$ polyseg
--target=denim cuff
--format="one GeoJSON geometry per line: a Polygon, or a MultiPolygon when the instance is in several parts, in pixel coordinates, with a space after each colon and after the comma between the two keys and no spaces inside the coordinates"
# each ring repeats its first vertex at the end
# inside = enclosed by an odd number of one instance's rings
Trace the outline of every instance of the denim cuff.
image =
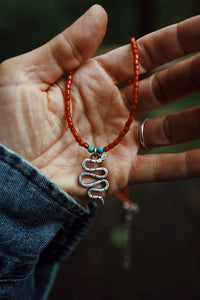
{"type": "Polygon", "coordinates": [[[61,189],[26,160],[0,143],[0,245],[0,280],[18,280],[27,276],[41,260],[59,261],[65,259],[70,253],[87,231],[94,218],[95,212],[95,206],[92,204],[82,206],[78,203],[69,195],[61,189]]]}

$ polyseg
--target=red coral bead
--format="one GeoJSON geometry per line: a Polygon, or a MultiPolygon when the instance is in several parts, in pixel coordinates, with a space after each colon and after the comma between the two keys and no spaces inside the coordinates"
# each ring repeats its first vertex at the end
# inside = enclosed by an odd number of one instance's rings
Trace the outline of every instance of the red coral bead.
{"type": "Polygon", "coordinates": [[[113,143],[115,147],[117,144],[118,146],[119,141],[117,139],[116,140],[115,139],[113,143]]]}
{"type": "Polygon", "coordinates": [[[131,110],[133,111],[130,111],[130,115],[134,117],[135,115],[135,110],[131,110]]]}
{"type": "Polygon", "coordinates": [[[134,87],[139,87],[139,81],[137,81],[134,83],[134,87]]]}
{"type": "Polygon", "coordinates": [[[137,49],[137,45],[134,41],[134,43],[131,43],[131,45],[133,49],[137,49]]]}
{"type": "Polygon", "coordinates": [[[65,94],[65,97],[66,101],[70,101],[71,97],[70,94],[68,95],[65,94]]]}
{"type": "Polygon", "coordinates": [[[79,145],[83,147],[84,146],[84,142],[81,140],[79,143],[79,145]]]}
{"type": "Polygon", "coordinates": [[[79,143],[82,141],[80,137],[81,136],[76,136],[76,141],[79,143]]]}
{"type": "Polygon", "coordinates": [[[122,130],[119,135],[120,137],[124,137],[125,133],[125,132],[126,131],[122,130]]]}
{"type": "Polygon", "coordinates": [[[133,37],[130,38],[130,43],[133,44],[131,43],[135,43],[135,38],[133,37]]]}
{"type": "Polygon", "coordinates": [[[125,127],[130,127],[130,126],[132,122],[128,120],[125,124],[125,127]]]}
{"type": "MultiPolygon", "coordinates": [[[[70,107],[68,105],[65,110],[67,111],[65,112],[70,112],[70,107]]],[[[71,116],[71,115],[70,114],[70,116],[71,116]]]]}
{"type": "Polygon", "coordinates": [[[111,143],[108,145],[109,149],[111,149],[115,146],[113,145],[115,144],[111,143]]]}
{"type": "Polygon", "coordinates": [[[133,91],[134,95],[136,92],[138,95],[139,89],[139,88],[135,86],[134,85],[133,91]]]}
{"type": "Polygon", "coordinates": [[[73,122],[68,122],[68,126],[70,127],[74,127],[74,126],[73,122]]]}
{"type": "Polygon", "coordinates": [[[130,109],[132,110],[130,111],[135,111],[136,109],[136,105],[134,104],[132,104],[130,109]]]}
{"type": "Polygon", "coordinates": [[[70,122],[72,122],[72,118],[71,117],[67,117],[68,124],[70,122]]]}
{"type": "Polygon", "coordinates": [[[69,106],[70,108],[70,100],[66,100],[65,102],[66,106],[69,106]]]}
{"type": "Polygon", "coordinates": [[[71,93],[70,90],[65,90],[65,94],[66,96],[70,96],[71,93]]]}
{"type": "Polygon", "coordinates": [[[71,113],[70,112],[66,112],[66,117],[68,117],[66,118],[71,117],[71,113]]]}
{"type": "Polygon", "coordinates": [[[84,146],[86,149],[90,146],[89,145],[88,143],[84,143],[83,147],[84,146]]]}
{"type": "Polygon", "coordinates": [[[104,152],[108,152],[109,151],[109,147],[107,146],[106,146],[102,149],[104,149],[104,152]]]}
{"type": "Polygon", "coordinates": [[[129,80],[128,80],[127,84],[130,85],[133,83],[131,79],[129,80]]]}
{"type": "Polygon", "coordinates": [[[72,82],[73,81],[68,79],[66,83],[68,86],[69,84],[71,88],[71,86],[72,82]]]}
{"type": "Polygon", "coordinates": [[[76,139],[79,135],[77,131],[75,130],[73,133],[73,134],[76,139]]]}
{"type": "Polygon", "coordinates": [[[139,70],[135,70],[134,75],[135,76],[139,76],[140,74],[139,70]]]}
{"type": "Polygon", "coordinates": [[[138,59],[134,59],[134,64],[135,66],[139,66],[139,60],[138,59]]]}
{"type": "Polygon", "coordinates": [[[134,78],[133,76],[134,80],[134,84],[135,83],[139,81],[139,75],[134,74],[134,78]]]}
{"type": "Polygon", "coordinates": [[[133,116],[129,116],[129,117],[128,121],[132,123],[134,119],[133,116]]]}
{"type": "Polygon", "coordinates": [[[134,66],[134,68],[135,72],[140,70],[140,68],[138,64],[134,66]]]}
{"type": "Polygon", "coordinates": [[[118,136],[117,139],[118,143],[120,143],[123,138],[124,137],[118,136]]]}
{"type": "Polygon", "coordinates": [[[128,126],[124,127],[124,129],[123,129],[125,132],[126,133],[129,131],[130,127],[126,127],[128,126]]]}

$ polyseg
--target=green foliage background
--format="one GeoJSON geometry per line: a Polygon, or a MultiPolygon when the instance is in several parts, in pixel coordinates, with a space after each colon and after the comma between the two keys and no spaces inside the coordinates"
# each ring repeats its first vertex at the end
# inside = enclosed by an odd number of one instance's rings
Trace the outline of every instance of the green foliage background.
{"type": "MultiPolygon", "coordinates": [[[[1,42],[0,53],[0,57],[1,61],[8,58],[30,50],[42,44],[67,27],[74,21],[92,5],[97,1],[85,0],[9,0],[0,2],[0,38],[1,42]]],[[[200,9],[199,0],[123,0],[99,0],[98,2],[107,10],[109,18],[108,30],[103,44],[119,44],[126,43],[131,35],[138,37],[146,33],[175,22],[178,22],[186,18],[199,13],[200,9]]]]}
{"type": "MultiPolygon", "coordinates": [[[[138,299],[143,300],[160,299],[164,300],[173,299],[199,299],[199,220],[200,204],[199,179],[191,180],[183,183],[150,184],[134,186],[130,198],[138,203],[141,211],[136,217],[134,228],[133,270],[125,274],[120,266],[121,256],[120,248],[124,243],[123,215],[120,204],[116,199],[107,199],[105,208],[98,213],[95,224],[83,242],[61,269],[55,285],[49,300],[81,299],[85,294],[88,300],[99,300],[104,299],[127,300],[138,299]]],[[[31,50],[43,44],[71,24],[96,1],[87,0],[0,0],[0,61],[31,50]]],[[[130,36],[139,37],[152,31],[177,22],[200,13],[200,0],[99,0],[98,2],[106,9],[109,18],[108,29],[102,47],[113,46],[127,43],[130,36]]],[[[199,93],[148,113],[151,119],[161,115],[183,110],[199,104],[199,93]]],[[[189,143],[156,149],[152,152],[171,152],[200,147],[200,140],[189,143]]]]}

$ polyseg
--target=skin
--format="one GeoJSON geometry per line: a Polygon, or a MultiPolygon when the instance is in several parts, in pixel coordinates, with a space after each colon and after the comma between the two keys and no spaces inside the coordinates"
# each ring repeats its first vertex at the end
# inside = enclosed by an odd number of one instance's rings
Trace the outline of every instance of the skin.
{"type": "MultiPolygon", "coordinates": [[[[77,144],[68,127],[64,112],[64,87],[66,79],[62,76],[67,72],[75,69],[71,91],[73,120],[77,130],[84,141],[97,146],[104,146],[113,141],[121,130],[128,117],[131,99],[132,87],[128,85],[122,89],[118,89],[118,84],[125,82],[132,77],[133,70],[132,61],[132,54],[130,45],[126,45],[103,55],[91,58],[100,44],[106,32],[107,18],[105,10],[100,5],[94,5],[70,27],[43,46],[23,55],[4,61],[0,66],[0,142],[24,157],[64,190],[73,196],[78,196],[81,203],[85,204],[86,189],[79,186],[77,179],[78,175],[82,172],[81,163],[84,158],[88,157],[88,152],[77,144]]],[[[174,154],[158,154],[138,155],[139,143],[140,122],[135,120],[129,132],[121,143],[109,152],[103,165],[110,170],[110,185],[109,194],[129,184],[184,179],[200,175],[200,149],[174,154]]],[[[140,81],[139,103],[137,109],[137,116],[163,105],[199,91],[200,85],[200,55],[197,54],[164,70],[159,71],[140,81]]],[[[140,38],[137,42],[141,61],[140,69],[143,74],[151,70],[186,54],[192,53],[200,49],[200,16],[196,16],[178,24],[167,27],[140,38]]],[[[166,145],[179,143],[200,138],[200,106],[189,110],[148,121],[145,126],[145,141],[149,148],[166,145]]]]}

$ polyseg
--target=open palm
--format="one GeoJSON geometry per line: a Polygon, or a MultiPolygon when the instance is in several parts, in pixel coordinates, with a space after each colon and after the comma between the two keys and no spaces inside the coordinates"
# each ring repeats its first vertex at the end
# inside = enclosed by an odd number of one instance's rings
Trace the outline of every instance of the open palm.
{"type": "MultiPolygon", "coordinates": [[[[116,138],[126,122],[129,112],[129,101],[131,93],[131,86],[120,90],[117,85],[131,78],[132,71],[132,56],[130,47],[126,46],[102,56],[91,58],[102,40],[106,29],[107,18],[104,10],[96,4],[69,28],[45,45],[33,51],[18,57],[5,61],[1,66],[0,72],[1,78],[0,84],[1,90],[0,113],[0,141],[27,159],[63,189],[72,195],[84,196],[85,190],[78,185],[77,178],[81,170],[81,161],[88,156],[87,150],[77,144],[67,125],[64,109],[64,87],[66,78],[62,76],[67,72],[75,69],[72,86],[71,96],[73,121],[80,136],[85,142],[98,146],[105,146],[116,138]]],[[[157,176],[166,169],[166,177],[162,180],[167,180],[170,175],[169,162],[183,163],[184,157],[170,156],[158,157],[154,155],[150,155],[146,158],[138,156],[138,138],[140,123],[135,121],[130,131],[119,145],[110,151],[104,165],[108,168],[110,175],[110,189],[111,193],[129,183],[152,181],[156,180],[156,165],[158,170],[157,176]]],[[[144,66],[140,68],[143,73],[150,69],[186,53],[181,52],[169,55],[162,60],[157,59],[151,66],[144,66]]],[[[152,106],[143,101],[138,108],[138,114],[147,111],[159,105],[152,102],[152,106]]],[[[143,81],[143,91],[150,94],[150,78],[143,81]]],[[[148,146],[160,146],[153,136],[148,146]]],[[[184,174],[177,174],[174,179],[188,177],[184,174]]],[[[172,97],[171,101],[176,100],[180,95],[172,97]]],[[[198,138],[189,136],[187,140],[198,138]]],[[[186,50],[185,52],[195,51],[195,45],[193,50],[186,50]]],[[[138,43],[141,47],[145,40],[138,43]]],[[[196,91],[193,86],[190,92],[196,91]]],[[[176,139],[169,143],[177,143],[176,139]]],[[[161,145],[168,144],[163,141],[161,145]]],[[[196,62],[190,62],[191,66],[196,62]]],[[[145,54],[141,53],[145,59],[145,54]]]]}
{"type": "MultiPolygon", "coordinates": [[[[65,58],[64,64],[66,64],[65,71],[78,67],[73,78],[72,93],[72,107],[74,123],[82,139],[91,144],[104,146],[115,138],[118,134],[128,116],[128,110],[125,106],[121,95],[112,78],[103,68],[97,59],[86,60],[79,66],[82,54],[86,58],[95,52],[104,35],[106,26],[106,16],[103,11],[93,7],[88,13],[81,18],[64,33],[43,47],[32,52],[5,62],[2,66],[2,78],[7,82],[2,82],[2,97],[6,102],[1,101],[1,120],[4,124],[4,130],[1,134],[2,142],[26,158],[56,183],[71,194],[80,194],[85,191],[77,184],[77,177],[81,170],[82,159],[88,156],[88,152],[77,144],[68,127],[64,111],[64,87],[66,78],[62,77],[63,71],[60,67],[58,60],[63,50],[65,58]],[[89,27],[91,38],[96,34],[98,38],[92,42],[90,50],[84,49],[73,53],[73,46],[68,43],[72,31],[77,30],[81,34],[87,25],[88,19],[95,23],[96,13],[101,19],[100,25],[89,27]],[[10,64],[12,64],[12,70],[9,75],[10,64]],[[55,49],[60,42],[60,49],[55,49]]],[[[129,160],[133,152],[137,153],[137,145],[133,148],[128,147],[124,150],[124,144],[118,146],[121,153],[121,163],[114,150],[107,161],[107,168],[112,170],[113,174],[118,173],[121,167],[121,175],[116,177],[122,188],[128,181],[128,169],[130,165],[129,160]]],[[[113,181],[111,191],[117,188],[119,184],[113,181]]],[[[80,39],[76,42],[84,44],[77,35],[71,40],[80,39]]]]}

